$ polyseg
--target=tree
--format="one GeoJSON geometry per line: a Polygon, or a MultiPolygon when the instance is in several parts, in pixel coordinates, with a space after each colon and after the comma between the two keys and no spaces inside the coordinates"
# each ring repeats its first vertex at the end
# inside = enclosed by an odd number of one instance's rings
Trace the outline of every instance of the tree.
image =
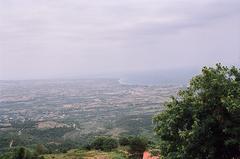
{"type": "Polygon", "coordinates": [[[138,159],[142,158],[143,154],[143,153],[146,149],[148,144],[148,140],[147,139],[143,137],[135,136],[136,137],[131,137],[127,138],[129,139],[129,151],[131,155],[131,158],[138,159]]]}
{"type": "Polygon", "coordinates": [[[37,144],[36,147],[36,153],[39,155],[41,155],[47,152],[47,150],[45,146],[41,144],[37,144]]]}
{"type": "Polygon", "coordinates": [[[27,149],[23,147],[21,147],[17,150],[16,151],[15,157],[12,158],[16,159],[31,159],[33,157],[30,151],[27,149]]]}
{"type": "Polygon", "coordinates": [[[208,158],[211,159],[223,159],[240,158],[240,78],[240,70],[235,67],[228,68],[221,65],[222,64],[218,64],[213,68],[204,67],[201,74],[193,78],[190,82],[190,86],[185,90],[180,91],[178,97],[172,97],[171,101],[165,104],[167,108],[162,112],[154,117],[155,129],[156,134],[160,137],[159,147],[163,158],[176,159],[180,158],[187,159],[197,158],[202,159],[208,158]]]}
{"type": "Polygon", "coordinates": [[[130,144],[130,141],[128,137],[122,136],[124,137],[120,137],[118,142],[120,142],[118,143],[122,146],[126,146],[130,144]]]}
{"type": "Polygon", "coordinates": [[[113,149],[118,147],[118,143],[116,139],[108,137],[98,137],[91,143],[90,147],[95,149],[98,150],[107,151],[111,151],[113,149]]]}

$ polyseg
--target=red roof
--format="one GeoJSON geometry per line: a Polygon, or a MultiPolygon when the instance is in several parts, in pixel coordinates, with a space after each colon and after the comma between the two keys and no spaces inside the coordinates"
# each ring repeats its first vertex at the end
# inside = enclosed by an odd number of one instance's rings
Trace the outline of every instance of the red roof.
{"type": "Polygon", "coordinates": [[[143,159],[161,159],[157,156],[152,156],[151,153],[150,153],[147,151],[146,150],[143,154],[143,159]]]}

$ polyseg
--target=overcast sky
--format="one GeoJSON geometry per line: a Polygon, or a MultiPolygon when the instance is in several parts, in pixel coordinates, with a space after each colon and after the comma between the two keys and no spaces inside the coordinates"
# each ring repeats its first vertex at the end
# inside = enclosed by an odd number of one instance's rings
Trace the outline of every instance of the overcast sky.
{"type": "Polygon", "coordinates": [[[212,65],[218,62],[228,65],[240,63],[240,0],[0,0],[0,79],[19,79],[73,77],[86,77],[97,74],[105,74],[153,70],[175,69],[188,68],[199,68],[205,65],[212,65]]]}

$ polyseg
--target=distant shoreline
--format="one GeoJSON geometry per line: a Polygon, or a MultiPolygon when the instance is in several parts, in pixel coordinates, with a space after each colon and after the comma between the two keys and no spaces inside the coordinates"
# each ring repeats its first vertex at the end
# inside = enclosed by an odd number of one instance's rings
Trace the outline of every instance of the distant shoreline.
{"type": "Polygon", "coordinates": [[[121,85],[137,86],[149,86],[147,87],[155,86],[170,87],[186,87],[187,85],[187,83],[185,84],[169,83],[165,83],[151,84],[142,83],[138,82],[140,83],[135,83],[127,82],[127,81],[122,79],[121,77],[119,80],[118,78],[118,83],[121,85]]]}

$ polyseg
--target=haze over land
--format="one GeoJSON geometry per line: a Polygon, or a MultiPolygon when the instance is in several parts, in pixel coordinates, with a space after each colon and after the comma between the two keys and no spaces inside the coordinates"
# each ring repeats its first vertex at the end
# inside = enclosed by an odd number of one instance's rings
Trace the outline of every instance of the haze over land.
{"type": "Polygon", "coordinates": [[[226,65],[239,64],[240,52],[240,0],[203,0],[199,1],[183,0],[123,0],[119,1],[111,0],[95,0],[91,1],[85,0],[44,0],[40,1],[24,0],[0,0],[0,80],[17,79],[71,78],[114,77],[121,77],[127,74],[152,71],[191,69],[199,71],[202,66],[209,65],[220,62],[226,65]]]}
{"type": "Polygon", "coordinates": [[[0,81],[0,135],[1,139],[0,144],[0,153],[5,151],[9,148],[9,144],[13,141],[13,147],[24,145],[29,146],[36,144],[42,143],[54,152],[59,152],[59,147],[64,146],[67,141],[71,141],[73,148],[82,146],[92,140],[94,136],[109,135],[117,137],[123,134],[134,135],[139,135],[148,134],[148,136],[153,136],[152,129],[152,116],[157,112],[162,111],[164,102],[168,100],[171,95],[176,95],[177,91],[184,87],[178,86],[148,86],[126,85],[119,84],[118,79],[97,79],[91,80],[37,80],[15,81],[0,81]]]}

